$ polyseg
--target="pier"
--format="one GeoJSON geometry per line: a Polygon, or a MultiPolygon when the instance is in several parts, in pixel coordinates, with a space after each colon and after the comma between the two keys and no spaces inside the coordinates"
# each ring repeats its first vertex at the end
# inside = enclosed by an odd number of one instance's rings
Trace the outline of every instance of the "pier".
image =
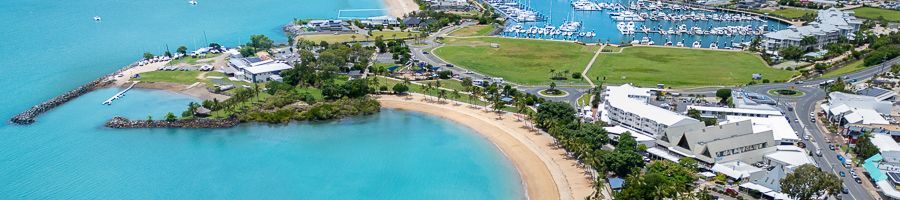
{"type": "Polygon", "coordinates": [[[136,81],[122,91],[119,92],[102,103],[104,105],[111,105],[113,101],[118,99],[124,96],[126,92],[127,92],[135,86],[138,82],[139,81],[136,81]]]}

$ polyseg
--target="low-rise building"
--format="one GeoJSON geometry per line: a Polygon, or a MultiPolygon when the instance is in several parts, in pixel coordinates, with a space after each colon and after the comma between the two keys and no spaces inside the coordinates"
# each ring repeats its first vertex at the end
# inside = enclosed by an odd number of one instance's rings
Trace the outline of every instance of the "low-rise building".
{"type": "Polygon", "coordinates": [[[242,70],[243,74],[242,79],[246,81],[253,82],[281,81],[280,72],[286,70],[293,68],[287,64],[281,63],[269,63],[262,65],[244,68],[242,70]]]}
{"type": "Polygon", "coordinates": [[[831,92],[829,96],[828,104],[824,104],[821,106],[829,120],[842,126],[849,124],[862,124],[866,125],[883,124],[890,124],[886,117],[890,115],[892,107],[892,103],[878,100],[876,97],[850,94],[839,92],[831,92]]]}
{"type": "Polygon", "coordinates": [[[775,110],[760,110],[756,109],[736,108],[722,107],[700,106],[689,105],[686,110],[691,110],[691,109],[699,111],[702,117],[709,118],[723,118],[726,116],[734,116],[757,117],[761,117],[782,116],[782,112],[775,110]]]}
{"type": "Polygon", "coordinates": [[[756,163],[762,161],[764,155],[776,150],[773,148],[778,145],[774,139],[772,130],[763,130],[757,133],[754,129],[753,124],[750,120],[744,120],[717,125],[699,128],[690,126],[685,126],[669,128],[657,141],[658,147],[664,148],[680,157],[690,157],[696,159],[707,166],[711,166],[717,163],[733,161],[739,161],[747,163],[756,163]]]}
{"type": "Polygon", "coordinates": [[[814,37],[816,41],[808,46],[817,49],[821,49],[827,44],[836,42],[842,37],[849,39],[853,39],[862,22],[853,15],[853,11],[842,11],[835,8],[818,11],[816,21],[812,22],[805,26],[795,27],[790,27],[787,29],[764,34],[764,38],[762,43],[765,50],[776,55],[780,49],[791,46],[801,46],[801,40],[806,37],[814,37]]]}
{"type": "Polygon", "coordinates": [[[773,138],[778,145],[794,145],[800,141],[800,136],[794,131],[789,122],[785,117],[781,116],[759,117],[735,116],[726,116],[726,122],[732,122],[748,120],[752,123],[754,133],[755,132],[762,132],[771,130],[773,138]]]}
{"type": "Polygon", "coordinates": [[[869,87],[855,92],[860,95],[873,97],[877,100],[879,101],[896,102],[897,100],[897,93],[893,91],[877,87],[869,87]]]}
{"type": "Polygon", "coordinates": [[[634,87],[628,84],[620,86],[608,86],[604,92],[603,113],[605,113],[603,118],[607,119],[609,124],[623,127],[632,131],[633,133],[656,137],[664,132],[667,128],[682,126],[702,127],[703,123],[698,120],[649,104],[648,101],[651,96],[652,89],[634,87]]]}
{"type": "Polygon", "coordinates": [[[863,167],[866,171],[873,182],[879,187],[882,194],[892,199],[900,199],[900,191],[897,190],[900,188],[900,145],[891,136],[882,134],[873,134],[871,140],[873,144],[879,149],[880,153],[866,159],[863,163],[863,167]]]}

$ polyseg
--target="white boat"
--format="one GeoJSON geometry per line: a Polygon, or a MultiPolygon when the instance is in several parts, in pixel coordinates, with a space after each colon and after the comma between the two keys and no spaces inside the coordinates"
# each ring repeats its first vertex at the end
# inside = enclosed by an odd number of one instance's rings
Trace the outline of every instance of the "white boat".
{"type": "Polygon", "coordinates": [[[717,42],[712,42],[709,47],[711,49],[718,49],[717,42]]]}
{"type": "Polygon", "coordinates": [[[640,40],[640,44],[648,44],[652,41],[647,37],[644,37],[640,40]]]}
{"type": "Polygon", "coordinates": [[[684,46],[683,42],[677,42],[676,45],[676,47],[684,47],[684,46]]]}
{"type": "Polygon", "coordinates": [[[701,43],[699,41],[695,41],[694,43],[693,41],[692,47],[695,48],[701,48],[701,43]]]}
{"type": "Polygon", "coordinates": [[[194,0],[190,0],[188,3],[192,5],[197,5],[198,3],[198,1],[194,0]]]}
{"type": "Polygon", "coordinates": [[[102,20],[103,19],[99,16],[94,16],[93,19],[94,21],[98,21],[98,22],[102,20]]]}
{"type": "Polygon", "coordinates": [[[672,42],[670,41],[666,41],[666,43],[664,43],[664,46],[672,46],[672,42]]]}

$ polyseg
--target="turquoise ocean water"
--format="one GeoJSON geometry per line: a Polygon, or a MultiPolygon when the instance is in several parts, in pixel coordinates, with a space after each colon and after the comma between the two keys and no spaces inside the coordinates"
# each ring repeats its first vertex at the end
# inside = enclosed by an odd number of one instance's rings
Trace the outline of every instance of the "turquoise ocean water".
{"type": "MultiPolygon", "coordinates": [[[[305,123],[278,126],[246,125],[231,129],[207,130],[180,130],[170,129],[116,130],[102,127],[102,122],[117,114],[133,118],[161,117],[167,112],[179,112],[194,98],[162,91],[134,90],[110,107],[99,104],[118,90],[105,89],[83,96],[42,116],[31,127],[0,123],[0,199],[521,199],[524,192],[514,168],[493,145],[470,130],[452,122],[421,114],[389,110],[377,115],[332,122],[311,124],[305,123]]],[[[183,0],[148,1],[96,0],[51,1],[47,0],[13,1],[3,0],[0,5],[0,74],[0,116],[3,120],[33,105],[134,61],[145,51],[163,52],[167,43],[172,50],[180,45],[204,46],[207,41],[230,45],[245,43],[250,34],[265,34],[279,41],[285,41],[279,26],[295,18],[320,18],[335,17],[340,9],[370,9],[383,7],[379,0],[248,1],[226,0],[201,0],[199,6],[190,6],[183,0]],[[100,15],[104,20],[97,24],[91,18],[100,15]]],[[[361,15],[380,15],[380,13],[354,13],[361,15]]]]}

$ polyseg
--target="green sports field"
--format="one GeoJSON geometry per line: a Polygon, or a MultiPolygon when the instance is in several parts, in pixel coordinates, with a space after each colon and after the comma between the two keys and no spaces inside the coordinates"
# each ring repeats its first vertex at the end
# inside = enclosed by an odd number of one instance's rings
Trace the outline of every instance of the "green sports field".
{"type": "Polygon", "coordinates": [[[573,79],[570,73],[580,73],[591,59],[598,46],[585,46],[569,42],[538,40],[503,38],[495,37],[486,37],[482,38],[449,38],[445,40],[446,45],[435,50],[435,54],[450,63],[488,75],[503,78],[514,83],[530,85],[543,85],[551,82],[550,69],[560,72],[569,71],[567,80],[560,81],[556,84],[585,84],[584,79],[573,79]],[[491,47],[492,43],[497,44],[497,48],[491,47]]]}
{"type": "Polygon", "coordinates": [[[773,81],[786,80],[793,76],[796,72],[771,68],[758,56],[744,52],[702,50],[679,48],[647,47],[626,47],[622,53],[603,53],[597,60],[587,75],[595,80],[598,76],[604,84],[616,84],[631,83],[642,86],[651,87],[661,83],[669,87],[680,88],[685,88],[711,86],[728,86],[746,84],[750,82],[754,73],[762,74],[763,78],[773,81]]]}

